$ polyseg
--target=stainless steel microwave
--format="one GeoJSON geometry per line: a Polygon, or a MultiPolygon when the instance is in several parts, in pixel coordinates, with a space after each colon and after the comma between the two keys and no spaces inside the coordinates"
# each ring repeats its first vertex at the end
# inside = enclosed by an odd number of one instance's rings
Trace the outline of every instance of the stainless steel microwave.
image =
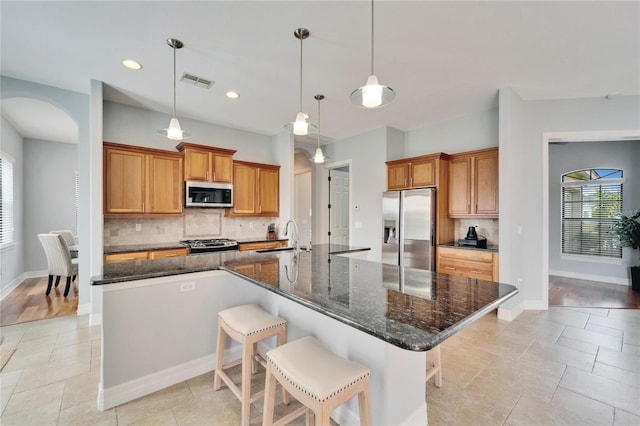
{"type": "Polygon", "coordinates": [[[224,208],[233,206],[233,188],[232,184],[222,183],[217,183],[193,181],[185,181],[185,207],[197,207],[224,208]]]}

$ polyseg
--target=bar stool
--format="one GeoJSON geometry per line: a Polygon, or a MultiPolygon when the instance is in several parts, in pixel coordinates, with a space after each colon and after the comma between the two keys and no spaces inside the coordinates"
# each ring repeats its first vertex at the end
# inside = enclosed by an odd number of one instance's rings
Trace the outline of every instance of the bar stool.
{"type": "Polygon", "coordinates": [[[360,425],[371,425],[371,406],[369,386],[370,370],[361,364],[339,357],[326,349],[313,337],[308,336],[267,351],[267,367],[263,416],[263,426],[283,425],[303,414],[307,415],[306,424],[311,425],[311,418],[315,415],[315,425],[330,425],[330,412],[357,394],[359,402],[360,425]],[[286,391],[304,405],[299,409],[273,423],[276,382],[280,383],[286,391]]]}
{"type": "MultiPolygon", "coordinates": [[[[214,375],[214,390],[219,390],[221,386],[221,378],[241,403],[241,419],[242,425],[249,425],[250,415],[250,404],[264,396],[264,389],[251,396],[251,374],[257,372],[257,363],[261,363],[266,369],[266,363],[257,352],[257,345],[259,341],[277,335],[277,345],[283,345],[286,341],[286,320],[269,314],[253,303],[234,307],[219,312],[218,319],[217,360],[214,375]],[[234,340],[240,342],[242,346],[242,355],[240,359],[223,364],[225,341],[227,335],[234,340]],[[241,389],[234,383],[224,370],[232,367],[242,363],[241,389]]],[[[284,392],[283,397],[285,403],[289,404],[289,396],[284,392]]]]}
{"type": "Polygon", "coordinates": [[[426,352],[427,364],[427,370],[426,381],[435,376],[435,383],[436,387],[442,387],[442,371],[441,360],[440,345],[438,345],[426,352]],[[431,356],[432,358],[431,362],[428,361],[431,356]]]}

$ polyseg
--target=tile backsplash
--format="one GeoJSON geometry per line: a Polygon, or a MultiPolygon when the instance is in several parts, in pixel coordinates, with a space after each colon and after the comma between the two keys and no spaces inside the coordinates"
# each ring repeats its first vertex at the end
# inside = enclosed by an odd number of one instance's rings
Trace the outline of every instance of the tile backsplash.
{"type": "Polygon", "coordinates": [[[183,217],[173,218],[146,218],[116,219],[112,218],[104,220],[104,246],[155,243],[175,242],[186,239],[211,238],[230,238],[237,239],[266,237],[268,224],[275,223],[280,229],[278,217],[253,217],[249,218],[225,217],[223,209],[187,208],[183,217]],[[135,231],[138,224],[140,231],[135,231]]]}
{"type": "Polygon", "coordinates": [[[455,230],[454,237],[456,241],[465,237],[470,226],[478,225],[477,234],[486,238],[488,245],[498,245],[499,235],[499,219],[478,219],[470,218],[468,219],[455,219],[455,230]]]}

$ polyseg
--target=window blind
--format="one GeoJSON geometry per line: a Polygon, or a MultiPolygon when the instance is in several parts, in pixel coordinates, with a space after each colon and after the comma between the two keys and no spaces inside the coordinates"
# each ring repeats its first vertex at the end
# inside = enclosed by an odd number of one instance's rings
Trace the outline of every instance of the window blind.
{"type": "Polygon", "coordinates": [[[622,210],[622,184],[620,179],[611,179],[615,182],[597,181],[592,180],[562,185],[562,232],[561,241],[563,254],[587,255],[614,258],[622,258],[622,250],[617,237],[610,232],[622,210]]]}
{"type": "Polygon", "coordinates": [[[13,173],[13,161],[4,154],[0,156],[0,201],[0,245],[12,244],[14,240],[14,228],[13,173]]]}

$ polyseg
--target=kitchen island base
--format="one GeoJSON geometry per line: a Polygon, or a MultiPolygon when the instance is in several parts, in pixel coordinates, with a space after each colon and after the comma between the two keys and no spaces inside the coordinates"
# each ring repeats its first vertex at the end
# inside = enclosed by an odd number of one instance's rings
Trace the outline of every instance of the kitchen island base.
{"type": "MultiPolygon", "coordinates": [[[[217,312],[232,306],[248,303],[260,304],[267,312],[288,319],[288,339],[293,340],[308,335],[313,335],[335,354],[360,363],[371,369],[371,395],[373,424],[388,425],[427,425],[427,413],[425,387],[425,352],[405,350],[378,339],[300,303],[285,298],[228,272],[210,271],[110,284],[101,287],[103,303],[102,350],[101,380],[98,397],[98,409],[105,410],[212,370],[215,365],[215,343],[217,339],[217,312]]],[[[341,425],[359,424],[357,399],[353,399],[334,411],[332,418],[341,425]]],[[[240,345],[230,341],[225,356],[234,357],[239,355],[240,345]]],[[[276,346],[273,337],[259,346],[261,354],[276,346]]]]}

